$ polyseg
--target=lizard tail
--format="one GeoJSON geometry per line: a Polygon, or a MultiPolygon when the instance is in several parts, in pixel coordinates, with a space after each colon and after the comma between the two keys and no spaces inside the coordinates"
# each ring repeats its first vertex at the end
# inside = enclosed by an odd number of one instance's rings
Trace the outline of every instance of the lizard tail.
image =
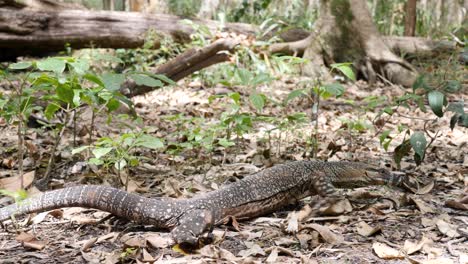
{"type": "Polygon", "coordinates": [[[167,207],[167,201],[146,198],[141,196],[123,191],[112,187],[92,185],[83,185],[46,192],[42,194],[8,206],[0,208],[0,222],[7,220],[13,215],[18,216],[30,213],[40,212],[67,207],[81,207],[97,209],[108,212],[119,217],[122,217],[143,224],[154,224],[162,228],[166,227],[160,216],[155,219],[149,219],[148,215],[145,211],[145,207],[149,205],[153,208],[160,206],[167,207]]]}

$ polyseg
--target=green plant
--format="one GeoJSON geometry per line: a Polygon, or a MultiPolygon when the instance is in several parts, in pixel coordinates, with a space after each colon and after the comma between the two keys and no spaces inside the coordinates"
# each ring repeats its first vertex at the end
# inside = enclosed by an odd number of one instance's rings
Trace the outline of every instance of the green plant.
{"type": "MultiPolygon", "coordinates": [[[[320,108],[321,100],[326,100],[333,96],[338,98],[342,96],[345,90],[345,89],[341,84],[337,83],[323,84],[320,80],[312,81],[308,80],[308,81],[302,83],[306,86],[305,88],[292,91],[286,98],[286,103],[290,101],[295,98],[305,96],[312,102],[311,111],[312,116],[312,120],[315,124],[309,142],[312,146],[311,145],[312,149],[311,153],[312,157],[316,157],[318,150],[318,119],[320,112],[320,108]]],[[[351,80],[355,80],[356,78],[350,63],[341,63],[337,64],[331,64],[331,71],[337,71],[341,73],[351,80]]]]}
{"type": "Polygon", "coordinates": [[[184,17],[194,17],[199,10],[201,5],[201,0],[168,0],[167,3],[168,3],[169,11],[173,14],[184,17]]]}
{"type": "MultiPolygon", "coordinates": [[[[89,159],[88,162],[95,165],[102,165],[106,168],[113,166],[117,171],[120,180],[121,171],[126,170],[130,167],[134,167],[139,165],[140,160],[142,157],[136,154],[137,149],[146,148],[155,150],[159,150],[163,148],[164,144],[162,140],[144,133],[144,130],[136,133],[131,132],[123,134],[115,138],[107,137],[103,137],[97,140],[95,144],[91,146],[84,146],[77,148],[72,151],[72,154],[76,154],[90,148],[94,157],[89,159]]],[[[128,186],[129,178],[128,173],[124,184],[127,190],[128,186]]]]}
{"type": "Polygon", "coordinates": [[[132,102],[120,94],[119,90],[127,78],[133,79],[137,85],[144,85],[154,87],[163,86],[163,82],[174,83],[164,76],[134,71],[130,71],[125,74],[106,73],[97,74],[90,70],[89,60],[83,58],[65,57],[53,57],[38,61],[19,62],[9,65],[8,70],[20,72],[16,76],[20,76],[20,85],[16,85],[11,82],[9,73],[4,71],[2,73],[15,89],[15,93],[5,96],[0,96],[0,108],[5,119],[10,122],[14,116],[18,122],[18,148],[19,170],[22,175],[23,145],[23,139],[26,129],[25,123],[33,110],[42,111],[47,120],[51,121],[59,111],[64,114],[64,119],[57,123],[47,125],[54,134],[54,145],[51,149],[50,158],[42,181],[47,181],[54,165],[55,153],[58,146],[70,121],[73,121],[73,134],[75,143],[76,131],[76,121],[80,110],[85,106],[92,107],[93,115],[90,126],[90,141],[93,133],[94,117],[105,109],[110,119],[110,113],[117,109],[122,101],[132,108],[132,102]],[[45,109],[35,104],[35,99],[46,104],[45,109]],[[27,74],[21,75],[20,73],[27,70],[27,74]]]}

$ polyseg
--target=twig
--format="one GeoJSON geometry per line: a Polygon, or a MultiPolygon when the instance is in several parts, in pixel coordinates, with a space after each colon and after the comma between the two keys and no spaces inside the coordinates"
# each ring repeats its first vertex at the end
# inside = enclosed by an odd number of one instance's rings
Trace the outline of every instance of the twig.
{"type": "MultiPolygon", "coordinates": [[[[68,120],[65,120],[61,129],[57,136],[56,136],[54,144],[51,151],[46,171],[42,180],[41,184],[46,185],[47,185],[52,169],[55,163],[55,153],[60,142],[66,129],[66,125],[68,122],[68,120]]],[[[67,113],[66,117],[68,118],[69,115],[67,113]]]]}
{"type": "Polygon", "coordinates": [[[448,252],[453,256],[458,257],[460,256],[460,253],[456,251],[452,248],[452,244],[455,243],[462,243],[466,240],[468,239],[467,237],[463,237],[461,238],[449,241],[446,245],[447,247],[448,252]]]}
{"type": "Polygon", "coordinates": [[[402,117],[415,120],[429,121],[433,121],[437,119],[423,118],[417,117],[407,116],[403,114],[399,113],[397,114],[401,117],[402,117]]]}

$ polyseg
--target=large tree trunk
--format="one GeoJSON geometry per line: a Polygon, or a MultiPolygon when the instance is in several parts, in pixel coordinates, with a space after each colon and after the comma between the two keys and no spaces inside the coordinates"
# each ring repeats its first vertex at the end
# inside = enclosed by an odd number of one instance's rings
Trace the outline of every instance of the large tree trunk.
{"type": "Polygon", "coordinates": [[[415,36],[415,32],[417,16],[417,12],[416,8],[417,0],[408,0],[406,3],[405,10],[405,28],[404,35],[407,36],[415,36]]]}
{"type": "Polygon", "coordinates": [[[384,43],[374,24],[365,0],[322,0],[321,4],[320,17],[316,24],[316,35],[311,35],[307,40],[309,44],[304,53],[304,57],[311,61],[305,68],[305,73],[310,76],[316,78],[324,78],[328,76],[328,71],[324,66],[337,62],[353,62],[355,68],[361,72],[371,82],[375,81],[377,77],[384,78],[393,83],[407,86],[411,86],[417,75],[416,70],[408,63],[393,53],[384,43]]]}

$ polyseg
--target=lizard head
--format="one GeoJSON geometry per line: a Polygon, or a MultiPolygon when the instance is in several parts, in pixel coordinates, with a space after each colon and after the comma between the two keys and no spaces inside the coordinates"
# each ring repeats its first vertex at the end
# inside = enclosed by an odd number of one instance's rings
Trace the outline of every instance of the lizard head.
{"type": "Polygon", "coordinates": [[[385,185],[397,187],[401,187],[406,180],[406,176],[402,174],[393,173],[386,169],[363,163],[342,163],[344,165],[334,170],[335,174],[335,178],[333,181],[333,185],[340,188],[353,188],[364,187],[372,185],[385,185]]]}

